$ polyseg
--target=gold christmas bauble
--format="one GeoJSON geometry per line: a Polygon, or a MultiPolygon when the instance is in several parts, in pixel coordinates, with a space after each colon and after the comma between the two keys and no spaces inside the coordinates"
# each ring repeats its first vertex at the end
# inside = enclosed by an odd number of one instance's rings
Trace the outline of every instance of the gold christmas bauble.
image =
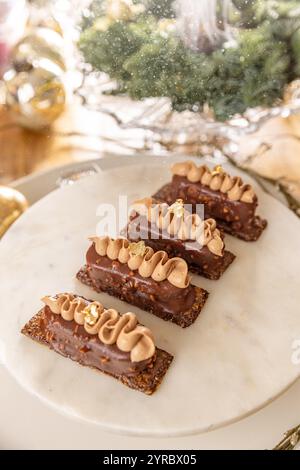
{"type": "Polygon", "coordinates": [[[127,21],[131,19],[132,15],[132,11],[129,4],[126,0],[108,0],[107,3],[106,13],[107,17],[112,19],[114,20],[118,20],[127,21]]]}
{"type": "Polygon", "coordinates": [[[4,76],[4,83],[6,90],[6,105],[16,122],[24,127],[38,130],[48,126],[61,114],[64,109],[66,97],[65,87],[62,80],[61,73],[61,69],[54,63],[46,59],[42,58],[29,68],[19,71],[12,69],[6,72],[4,76]]]}
{"type": "Polygon", "coordinates": [[[43,27],[54,30],[56,32],[62,36],[63,36],[63,32],[62,27],[59,21],[53,16],[48,16],[47,14],[47,16],[40,19],[37,26],[42,27],[43,27]]]}
{"type": "Polygon", "coordinates": [[[176,28],[176,20],[174,19],[165,18],[158,21],[158,30],[161,35],[167,35],[174,32],[176,28]]]}
{"type": "Polygon", "coordinates": [[[136,15],[144,11],[144,6],[141,4],[135,4],[130,0],[107,0],[106,12],[106,16],[110,19],[114,21],[128,21],[132,19],[136,15]]]}
{"type": "Polygon", "coordinates": [[[103,32],[107,31],[110,26],[113,22],[113,20],[105,16],[102,16],[97,19],[94,24],[93,27],[95,30],[103,32]]]}
{"type": "Polygon", "coordinates": [[[14,221],[27,209],[28,205],[26,198],[18,191],[12,188],[0,185],[0,238],[1,238],[14,221]]]}
{"type": "Polygon", "coordinates": [[[32,28],[16,45],[13,49],[11,55],[13,64],[17,68],[26,64],[32,64],[34,61],[43,57],[50,60],[59,66],[64,72],[66,68],[64,53],[64,40],[60,34],[52,29],[44,27],[39,27],[37,28],[32,28]]]}

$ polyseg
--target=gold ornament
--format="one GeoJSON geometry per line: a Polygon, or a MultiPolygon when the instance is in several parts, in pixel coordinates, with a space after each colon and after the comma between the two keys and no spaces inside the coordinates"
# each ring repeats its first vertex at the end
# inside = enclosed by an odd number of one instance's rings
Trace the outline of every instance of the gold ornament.
{"type": "Polygon", "coordinates": [[[25,67],[25,70],[17,71],[13,69],[6,72],[4,76],[4,83],[6,90],[6,104],[16,122],[25,127],[33,129],[41,129],[51,125],[54,120],[61,114],[64,109],[66,97],[65,88],[61,76],[61,69],[54,63],[46,59],[42,58],[33,65],[25,67]]]}
{"type": "Polygon", "coordinates": [[[4,186],[0,186],[0,239],[12,224],[28,207],[28,203],[25,197],[18,191],[12,188],[4,186]]]}
{"type": "Polygon", "coordinates": [[[25,37],[22,38],[12,50],[12,61],[16,69],[24,67],[24,64],[28,64],[32,65],[37,60],[44,58],[50,60],[60,67],[62,71],[66,70],[64,51],[64,40],[60,34],[52,29],[44,27],[40,27],[36,28],[32,28],[25,37]]]}
{"type": "Polygon", "coordinates": [[[130,0],[107,0],[106,12],[106,16],[110,19],[114,21],[129,21],[133,18],[138,14],[143,12],[145,8],[142,4],[135,4],[130,0]]]}
{"type": "Polygon", "coordinates": [[[169,34],[174,32],[176,28],[176,21],[175,19],[171,19],[165,18],[158,21],[158,30],[160,34],[164,36],[168,36],[169,34]]]}
{"type": "Polygon", "coordinates": [[[103,32],[107,31],[110,26],[113,22],[112,19],[108,18],[109,17],[101,16],[103,17],[99,17],[95,22],[93,26],[93,29],[103,32]]]}
{"type": "Polygon", "coordinates": [[[37,26],[47,28],[53,30],[62,36],[63,36],[63,31],[60,22],[53,16],[48,16],[41,18],[37,25],[37,26]]]}

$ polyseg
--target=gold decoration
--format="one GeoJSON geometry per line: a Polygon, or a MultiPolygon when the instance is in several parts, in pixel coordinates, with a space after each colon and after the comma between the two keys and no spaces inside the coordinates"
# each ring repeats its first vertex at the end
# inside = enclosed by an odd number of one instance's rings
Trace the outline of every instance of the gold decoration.
{"type": "Polygon", "coordinates": [[[18,191],[10,187],[0,186],[0,239],[12,224],[28,207],[28,203],[25,197],[18,191]]]}
{"type": "Polygon", "coordinates": [[[129,244],[129,251],[131,255],[136,256],[144,256],[146,250],[146,246],[143,240],[138,242],[133,242],[129,244]]]}
{"type": "Polygon", "coordinates": [[[41,26],[32,26],[28,28],[28,32],[17,44],[12,51],[11,56],[12,68],[5,73],[3,79],[5,91],[5,104],[12,114],[15,121],[22,126],[37,130],[47,127],[61,114],[64,109],[66,98],[66,93],[63,79],[66,68],[64,49],[65,45],[58,22],[52,18],[51,24],[52,28],[46,27],[46,23],[41,26]]]}
{"type": "Polygon", "coordinates": [[[114,21],[129,21],[133,18],[138,14],[143,12],[145,8],[142,4],[133,4],[132,0],[107,0],[106,14],[108,18],[114,21]]]}
{"type": "Polygon", "coordinates": [[[48,15],[40,19],[37,26],[47,28],[53,30],[57,33],[63,36],[63,32],[62,27],[59,20],[58,20],[52,15],[53,16],[48,16],[48,15]]]}
{"type": "Polygon", "coordinates": [[[169,34],[174,32],[176,28],[176,20],[174,19],[168,18],[164,18],[158,21],[158,30],[160,34],[164,36],[168,36],[169,34]]]}
{"type": "Polygon", "coordinates": [[[184,216],[184,203],[182,199],[178,199],[170,206],[169,211],[169,212],[173,213],[176,217],[181,218],[184,216]]]}
{"type": "Polygon", "coordinates": [[[218,175],[224,173],[224,170],[222,166],[220,165],[216,165],[213,170],[211,174],[212,174],[212,176],[218,175]]]}
{"type": "Polygon", "coordinates": [[[110,26],[113,22],[110,18],[103,16],[97,19],[94,24],[93,27],[95,30],[103,32],[107,31],[110,26]]]}
{"type": "Polygon", "coordinates": [[[275,446],[273,450],[292,450],[296,448],[300,441],[300,425],[299,425],[287,431],[284,435],[283,439],[275,446]]]}
{"type": "Polygon", "coordinates": [[[99,311],[96,305],[92,303],[93,304],[88,305],[82,312],[84,315],[84,321],[90,326],[94,326],[97,322],[99,318],[99,311]]]}
{"type": "Polygon", "coordinates": [[[25,127],[36,129],[44,128],[48,126],[61,114],[64,109],[66,97],[65,88],[61,76],[61,69],[54,63],[46,59],[41,59],[34,66],[30,66],[28,70],[17,71],[14,69],[7,71],[4,76],[4,83],[6,90],[6,104],[13,116],[16,122],[25,127]]]}
{"type": "Polygon", "coordinates": [[[16,69],[18,70],[20,66],[24,68],[24,64],[29,64],[34,65],[35,61],[45,58],[53,62],[57,65],[64,71],[66,70],[64,51],[64,39],[59,33],[51,29],[44,27],[37,27],[29,30],[28,34],[19,41],[12,51],[12,61],[16,69]]]}

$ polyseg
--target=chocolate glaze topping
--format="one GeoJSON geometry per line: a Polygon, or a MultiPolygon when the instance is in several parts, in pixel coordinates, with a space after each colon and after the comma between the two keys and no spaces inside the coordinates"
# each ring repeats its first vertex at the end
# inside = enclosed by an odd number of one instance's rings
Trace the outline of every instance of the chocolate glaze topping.
{"type": "Polygon", "coordinates": [[[196,204],[204,204],[205,208],[205,217],[213,217],[217,222],[218,227],[233,235],[248,241],[252,241],[257,240],[268,223],[255,214],[258,203],[257,197],[255,195],[252,202],[234,201],[229,199],[227,194],[211,189],[209,186],[203,185],[199,182],[192,183],[184,176],[174,175],[171,183],[168,184],[161,188],[153,197],[162,201],[172,204],[176,199],[181,198],[185,204],[191,204],[196,211],[196,204]]]}
{"type": "Polygon", "coordinates": [[[121,374],[131,376],[145,369],[154,359],[154,357],[144,361],[138,362],[131,362],[129,352],[121,351],[115,344],[109,345],[104,344],[99,340],[97,336],[88,334],[82,325],[78,325],[74,320],[70,321],[66,321],[59,315],[53,313],[48,306],[44,306],[42,320],[40,326],[41,330],[47,338],[51,349],[83,365],[97,368],[102,371],[117,375],[121,374]]]}
{"type": "Polygon", "coordinates": [[[253,217],[258,204],[256,195],[254,198],[252,203],[246,203],[239,201],[235,201],[229,200],[226,194],[213,190],[207,186],[200,183],[191,183],[184,177],[173,175],[172,185],[174,186],[174,190],[183,192],[190,203],[195,204],[205,204],[205,213],[206,217],[210,214],[214,214],[215,219],[223,219],[229,222],[234,222],[238,220],[243,225],[247,224],[253,217]]]}
{"type": "MultiPolygon", "coordinates": [[[[86,258],[90,276],[95,282],[100,281],[104,291],[109,291],[110,286],[113,285],[115,290],[117,287],[121,292],[126,290],[127,299],[131,293],[133,298],[139,299],[141,308],[145,307],[148,311],[152,303],[155,310],[160,305],[165,312],[171,314],[183,312],[191,308],[195,300],[195,292],[193,286],[189,285],[185,288],[179,288],[173,285],[167,280],[159,282],[154,281],[150,276],[146,278],[139,275],[138,271],[131,271],[127,264],[120,263],[118,260],[112,260],[105,256],[99,256],[95,249],[94,243],[88,250],[86,258]]],[[[132,304],[137,304],[133,300],[132,304]]]]}

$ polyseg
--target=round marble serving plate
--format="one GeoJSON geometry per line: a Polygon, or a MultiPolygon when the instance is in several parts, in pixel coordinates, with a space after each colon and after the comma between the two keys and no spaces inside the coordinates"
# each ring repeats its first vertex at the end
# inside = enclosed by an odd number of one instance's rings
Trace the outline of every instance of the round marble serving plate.
{"type": "MultiPolygon", "coordinates": [[[[36,204],[19,219],[0,243],[0,310],[1,314],[0,345],[3,362],[22,386],[58,410],[78,418],[96,423],[107,429],[125,434],[160,436],[176,436],[206,431],[237,420],[257,410],[275,398],[294,382],[300,374],[300,366],[292,363],[293,341],[300,339],[299,290],[300,260],[299,220],[289,210],[255,186],[260,200],[259,213],[268,218],[269,226],[257,243],[248,243],[227,237],[227,245],[238,257],[220,281],[211,281],[195,276],[192,281],[210,291],[210,298],[195,324],[184,330],[104,294],[98,295],[75,280],[75,274],[83,263],[88,245],[87,237],[95,233],[99,218],[96,214],[98,204],[106,202],[117,204],[118,195],[128,195],[130,200],[150,194],[170,178],[168,166],[146,165],[142,164],[104,172],[55,191],[36,204]],[[151,397],[131,390],[112,378],[72,362],[22,336],[19,329],[41,308],[40,299],[43,295],[71,291],[102,301],[108,307],[114,307],[123,312],[130,310],[137,312],[141,322],[153,329],[158,345],[173,354],[175,358],[158,391],[151,397]]],[[[238,174],[232,167],[230,172],[238,174]]]]}

